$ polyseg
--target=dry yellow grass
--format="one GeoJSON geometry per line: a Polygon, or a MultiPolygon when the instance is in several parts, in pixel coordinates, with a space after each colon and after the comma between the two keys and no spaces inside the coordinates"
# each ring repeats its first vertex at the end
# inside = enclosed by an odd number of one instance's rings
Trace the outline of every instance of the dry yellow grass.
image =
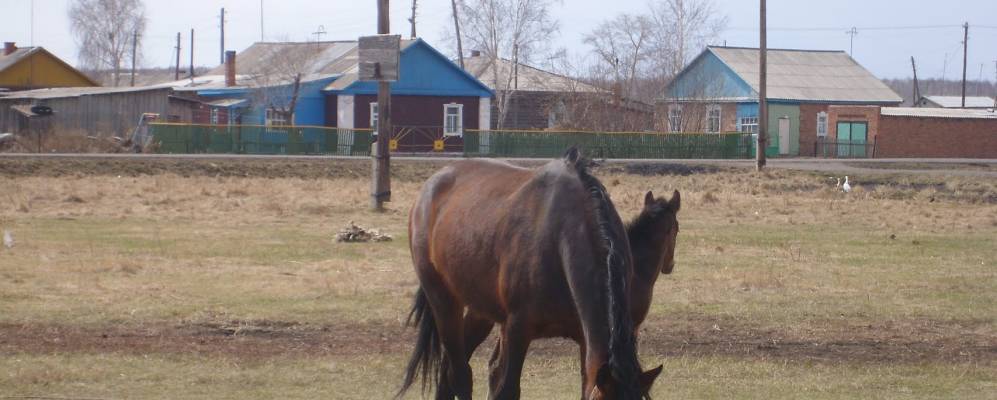
{"type": "MultiPolygon", "coordinates": [[[[0,177],[0,229],[11,229],[18,244],[11,250],[0,249],[0,335],[0,371],[0,393],[15,395],[127,398],[177,398],[177,386],[187,398],[289,397],[385,398],[395,390],[412,334],[400,328],[416,284],[409,262],[405,233],[407,209],[420,185],[418,178],[396,180],[388,213],[367,212],[367,181],[356,178],[239,178],[160,174],[145,176],[0,177]],[[385,230],[397,239],[389,243],[335,244],[331,236],[349,221],[385,230]]],[[[665,362],[666,374],[654,391],[660,398],[993,398],[997,392],[994,359],[997,330],[997,206],[988,200],[997,183],[983,178],[858,177],[858,189],[847,195],[834,191],[826,177],[806,173],[729,171],[707,174],[638,176],[612,166],[597,171],[625,219],[635,214],[646,189],[661,195],[683,191],[677,272],[658,282],[652,313],[641,335],[644,363],[665,362]]],[[[576,351],[570,343],[538,342],[523,377],[525,398],[577,398],[576,351]]],[[[484,350],[474,362],[478,392],[483,394],[484,350]]]]}

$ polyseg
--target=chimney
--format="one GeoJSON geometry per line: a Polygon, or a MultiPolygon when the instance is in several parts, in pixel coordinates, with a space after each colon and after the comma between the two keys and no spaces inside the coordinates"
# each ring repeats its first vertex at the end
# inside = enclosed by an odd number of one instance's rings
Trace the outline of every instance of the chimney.
{"type": "Polygon", "coordinates": [[[15,42],[4,42],[4,56],[9,55],[16,51],[17,49],[15,42]]]}
{"type": "Polygon", "coordinates": [[[478,50],[472,50],[471,53],[471,57],[479,57],[481,56],[481,52],[478,50]]]}
{"type": "Polygon", "coordinates": [[[225,83],[226,87],[236,86],[236,51],[225,51],[225,83]]]}

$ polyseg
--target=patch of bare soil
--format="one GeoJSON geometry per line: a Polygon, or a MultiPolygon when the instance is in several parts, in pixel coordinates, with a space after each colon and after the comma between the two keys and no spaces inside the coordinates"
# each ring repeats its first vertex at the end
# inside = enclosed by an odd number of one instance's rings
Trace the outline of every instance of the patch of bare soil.
{"type": "MultiPolygon", "coordinates": [[[[12,177],[41,176],[51,177],[98,176],[140,176],[164,174],[175,174],[181,176],[289,178],[318,179],[339,178],[365,178],[370,176],[370,161],[357,159],[288,158],[284,159],[250,158],[175,158],[159,157],[137,158],[94,157],[60,157],[56,158],[42,157],[19,157],[15,158],[0,158],[0,176],[12,177]]],[[[423,182],[437,170],[451,161],[396,162],[392,163],[392,177],[401,181],[423,182]]]]}
{"type": "MultiPolygon", "coordinates": [[[[750,359],[785,359],[818,362],[864,362],[883,363],[906,362],[972,362],[990,364],[997,361],[997,345],[993,335],[979,332],[987,330],[984,322],[895,321],[863,326],[842,326],[803,333],[777,329],[764,329],[729,321],[718,322],[715,318],[691,316],[681,320],[673,320],[643,328],[639,337],[643,352],[669,357],[680,356],[723,356],[750,359]]],[[[408,354],[414,341],[414,330],[393,324],[344,324],[316,326],[277,321],[231,321],[224,323],[187,323],[171,326],[84,328],[54,325],[18,324],[0,324],[0,354],[31,353],[112,353],[145,354],[149,353],[215,355],[247,359],[256,359],[280,356],[304,357],[382,354],[408,354]]],[[[531,352],[536,356],[551,355],[572,356],[578,353],[573,345],[562,340],[542,340],[534,342],[531,352]]],[[[494,336],[477,351],[487,355],[494,343],[494,336]]]]}

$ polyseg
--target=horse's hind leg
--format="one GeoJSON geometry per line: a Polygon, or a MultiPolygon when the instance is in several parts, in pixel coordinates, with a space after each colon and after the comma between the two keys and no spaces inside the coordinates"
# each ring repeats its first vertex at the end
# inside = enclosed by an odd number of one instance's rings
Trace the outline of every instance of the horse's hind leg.
{"type": "MultiPolygon", "coordinates": [[[[477,347],[488,337],[494,325],[491,321],[480,317],[469,311],[464,317],[464,342],[466,359],[469,361],[477,347]]],[[[436,398],[439,400],[445,399],[449,400],[455,398],[453,392],[446,377],[449,376],[449,365],[447,359],[440,369],[439,386],[436,398]]]]}

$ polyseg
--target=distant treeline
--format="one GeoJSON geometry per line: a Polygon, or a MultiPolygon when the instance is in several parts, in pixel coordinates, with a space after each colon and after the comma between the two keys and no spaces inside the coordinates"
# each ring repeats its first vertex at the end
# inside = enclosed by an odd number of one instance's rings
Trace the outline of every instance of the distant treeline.
{"type": "MultiPolygon", "coordinates": [[[[921,96],[937,95],[952,96],[961,96],[961,80],[919,79],[918,83],[921,96]]],[[[914,103],[913,78],[907,78],[905,79],[885,79],[882,81],[898,94],[903,97],[905,106],[910,106],[914,103]]],[[[983,96],[994,97],[997,93],[997,84],[989,81],[978,81],[968,80],[966,84],[966,96],[983,96]]]]}

